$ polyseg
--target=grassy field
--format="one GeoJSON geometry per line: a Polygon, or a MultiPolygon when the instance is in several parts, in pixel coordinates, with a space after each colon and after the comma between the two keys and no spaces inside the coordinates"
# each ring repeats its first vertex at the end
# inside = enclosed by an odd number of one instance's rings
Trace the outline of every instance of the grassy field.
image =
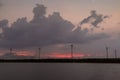
{"type": "Polygon", "coordinates": [[[0,62],[1,63],[5,63],[3,62],[8,63],[120,63],[120,58],[88,58],[86,59],[9,59],[7,60],[3,59],[5,60],[1,59],[0,62]]]}

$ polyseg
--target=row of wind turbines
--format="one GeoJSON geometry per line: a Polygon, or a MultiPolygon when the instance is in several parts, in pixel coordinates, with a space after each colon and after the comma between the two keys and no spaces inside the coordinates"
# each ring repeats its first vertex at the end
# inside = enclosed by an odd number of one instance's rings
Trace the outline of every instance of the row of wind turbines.
{"type": "MultiPolygon", "coordinates": [[[[74,57],[74,45],[72,43],[70,46],[71,59],[75,58],[74,57]]],[[[109,58],[110,47],[107,46],[105,47],[106,51],[106,58],[109,58]]],[[[38,55],[38,59],[41,59],[41,48],[38,48],[38,52],[39,50],[38,55]]],[[[117,51],[117,49],[114,49],[114,54],[115,58],[118,58],[117,51]]],[[[13,49],[12,48],[9,49],[10,51],[11,54],[13,51],[13,49]]]]}
{"type": "MultiPolygon", "coordinates": [[[[106,48],[106,58],[109,58],[109,53],[110,47],[106,47],[108,46],[104,47],[106,48]]],[[[118,58],[117,53],[117,49],[115,47],[114,52],[115,59],[116,58],[118,58]]]]}

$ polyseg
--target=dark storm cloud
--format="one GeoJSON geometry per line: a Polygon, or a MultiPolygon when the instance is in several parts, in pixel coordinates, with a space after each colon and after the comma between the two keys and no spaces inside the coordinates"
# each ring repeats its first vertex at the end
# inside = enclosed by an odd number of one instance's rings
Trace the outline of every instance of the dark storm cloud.
{"type": "Polygon", "coordinates": [[[86,18],[85,18],[80,22],[80,26],[82,26],[84,24],[89,23],[94,27],[100,27],[98,25],[102,22],[104,22],[102,21],[106,18],[109,18],[109,16],[105,15],[107,16],[105,16],[101,14],[97,14],[95,10],[92,10],[91,13],[91,15],[86,18]]]}
{"type": "MultiPolygon", "coordinates": [[[[81,30],[80,28],[73,31],[72,30],[75,26],[69,21],[66,20],[62,18],[59,12],[55,12],[47,17],[45,16],[46,14],[46,7],[43,5],[37,4],[35,8],[33,10],[34,15],[33,19],[29,22],[28,22],[26,17],[17,19],[9,28],[8,23],[8,22],[9,21],[5,20],[0,21],[0,26],[2,29],[2,33],[0,35],[0,47],[5,48],[13,47],[14,48],[22,48],[43,46],[50,45],[59,44],[76,43],[81,43],[79,44],[86,43],[92,41],[109,37],[109,36],[103,33],[99,34],[91,35],[88,34],[89,30],[87,29],[81,30]]],[[[92,12],[92,16],[90,17],[96,16],[95,18],[99,19],[99,17],[95,12],[92,12]]],[[[98,21],[94,21],[97,23],[93,23],[93,25],[97,25],[97,24],[102,21],[100,20],[98,21]]],[[[82,24],[89,21],[84,21],[80,23],[82,24]]],[[[101,16],[100,18],[101,19],[101,16]]]]}

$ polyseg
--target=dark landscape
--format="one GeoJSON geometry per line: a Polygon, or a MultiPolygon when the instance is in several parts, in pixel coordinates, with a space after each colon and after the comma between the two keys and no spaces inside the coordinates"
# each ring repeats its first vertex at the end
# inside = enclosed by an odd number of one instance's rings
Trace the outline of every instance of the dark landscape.
{"type": "Polygon", "coordinates": [[[5,59],[1,59],[0,62],[1,63],[5,62],[6,63],[120,63],[120,58],[107,58],[109,59],[103,58],[88,58],[84,59],[7,59],[9,60],[5,59]]]}

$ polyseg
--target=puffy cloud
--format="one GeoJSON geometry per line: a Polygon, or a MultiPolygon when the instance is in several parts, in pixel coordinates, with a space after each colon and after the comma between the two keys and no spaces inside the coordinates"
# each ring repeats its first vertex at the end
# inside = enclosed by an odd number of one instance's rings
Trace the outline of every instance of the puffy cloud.
{"type": "MultiPolygon", "coordinates": [[[[74,31],[71,30],[75,27],[70,21],[66,20],[61,16],[59,12],[55,12],[47,17],[45,16],[46,14],[46,7],[43,5],[37,4],[35,8],[33,8],[34,17],[33,18],[30,22],[28,22],[26,17],[17,19],[11,26],[8,26],[8,22],[9,21],[5,20],[0,21],[0,25],[2,29],[3,32],[0,35],[0,47],[3,48],[11,48],[9,47],[16,48],[20,48],[37,47],[50,45],[59,44],[76,43],[81,43],[79,44],[86,43],[92,41],[101,39],[109,37],[108,35],[103,33],[91,35],[89,35],[89,30],[87,29],[83,29],[83,30],[79,28],[74,31]]],[[[92,14],[90,18],[95,18],[96,20],[91,24],[96,25],[102,21],[101,18],[104,19],[102,18],[106,16],[103,16],[97,15],[95,11],[91,12],[91,14],[92,14]]],[[[89,18],[88,20],[84,20],[80,23],[82,24],[86,22],[89,22],[89,18]]]]}
{"type": "Polygon", "coordinates": [[[32,22],[40,22],[38,21],[42,19],[45,18],[46,11],[46,7],[44,5],[36,4],[36,6],[33,10],[34,16],[34,20],[33,18],[32,22]]]}
{"type": "Polygon", "coordinates": [[[5,20],[1,20],[0,23],[0,27],[4,27],[8,25],[8,20],[4,19],[5,20]]]}
{"type": "MultiPolygon", "coordinates": [[[[5,31],[8,27],[8,20],[4,19],[5,20],[1,20],[0,23],[0,33],[2,33],[4,29],[5,31]]],[[[4,35],[0,34],[0,38],[4,35]]]]}
{"type": "Polygon", "coordinates": [[[95,10],[92,10],[91,13],[91,15],[86,18],[85,18],[80,22],[80,26],[82,26],[84,24],[89,23],[94,27],[100,27],[98,25],[102,22],[104,22],[102,21],[106,18],[109,18],[109,16],[105,15],[105,16],[101,14],[97,14],[95,10]]]}

